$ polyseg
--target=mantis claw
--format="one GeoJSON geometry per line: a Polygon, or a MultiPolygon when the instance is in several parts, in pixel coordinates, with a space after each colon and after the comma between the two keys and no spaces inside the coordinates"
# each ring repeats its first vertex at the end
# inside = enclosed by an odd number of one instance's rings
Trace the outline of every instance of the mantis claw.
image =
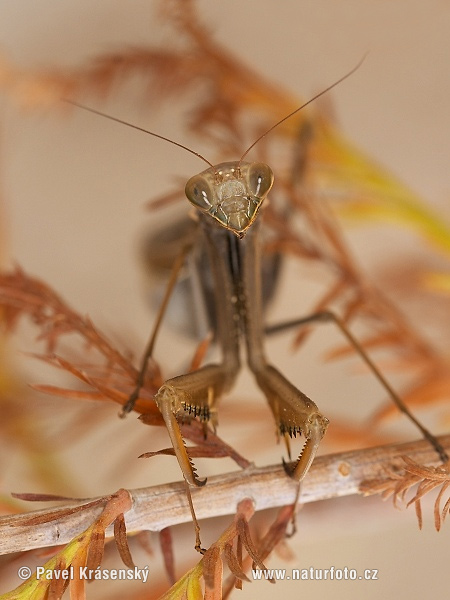
{"type": "Polygon", "coordinates": [[[300,481],[305,477],[314,459],[319,446],[320,442],[324,435],[330,421],[319,412],[313,412],[305,422],[302,430],[305,435],[306,439],[297,461],[293,467],[289,465],[283,460],[283,466],[287,474],[295,480],[300,481]]]}
{"type": "Polygon", "coordinates": [[[316,404],[308,397],[294,386],[274,367],[266,363],[256,373],[257,382],[264,393],[268,401],[277,425],[277,436],[282,435],[288,445],[288,453],[290,458],[289,445],[289,438],[296,437],[303,434],[305,438],[304,446],[294,466],[290,467],[283,461],[284,468],[290,476],[300,482],[305,477],[313,461],[321,441],[329,424],[329,420],[321,414],[316,404]]]}
{"type": "Polygon", "coordinates": [[[184,477],[188,484],[192,486],[201,487],[205,485],[207,480],[198,478],[196,469],[188,453],[180,428],[176,415],[181,413],[182,417],[184,412],[178,397],[177,390],[172,386],[166,384],[161,387],[155,397],[155,400],[165,422],[173,447],[184,477]]]}

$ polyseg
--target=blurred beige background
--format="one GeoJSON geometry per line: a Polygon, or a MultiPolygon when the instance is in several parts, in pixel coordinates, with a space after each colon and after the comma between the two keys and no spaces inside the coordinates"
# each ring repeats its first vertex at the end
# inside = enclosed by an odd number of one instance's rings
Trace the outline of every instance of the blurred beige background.
{"type": "MultiPolygon", "coordinates": [[[[45,279],[82,313],[88,313],[99,327],[141,352],[152,318],[144,294],[137,249],[142,235],[155,225],[143,206],[148,199],[170,189],[174,176],[188,177],[200,168],[197,160],[171,146],[80,111],[63,120],[48,114],[23,114],[2,97],[0,152],[2,235],[6,235],[6,265],[18,263],[29,272],[45,279]]],[[[444,1],[392,3],[364,0],[335,3],[330,0],[314,1],[222,0],[211,2],[198,2],[202,14],[217,38],[258,71],[300,96],[309,97],[350,69],[367,50],[371,53],[358,73],[331,94],[337,120],[345,134],[449,218],[450,95],[449,56],[450,6],[444,1]]],[[[260,582],[245,587],[239,598],[282,594],[288,599],[307,594],[310,600],[332,594],[334,598],[417,598],[447,585],[448,523],[439,535],[433,530],[431,507],[425,506],[425,530],[419,533],[412,510],[398,512],[378,499],[349,498],[305,507],[300,516],[299,533],[292,542],[297,556],[289,566],[274,556],[271,567],[338,567],[379,569],[378,582],[278,582],[275,589],[260,582]]],[[[129,46],[171,42],[171,31],[157,21],[152,0],[90,2],[17,0],[0,4],[0,52],[23,69],[74,66],[99,54],[129,46]]],[[[122,472],[113,474],[109,489],[88,488],[89,494],[105,493],[117,486],[147,485],[156,470],[155,481],[179,479],[176,467],[170,470],[167,462],[141,465],[127,473],[125,450],[128,438],[134,440],[129,460],[149,449],[143,434],[136,441],[136,422],[118,422],[114,406],[106,425],[114,438],[110,453],[98,454],[94,443],[78,458],[80,473],[93,455],[93,469],[112,471],[116,455],[122,472]]],[[[326,334],[319,333],[307,355],[289,356],[287,339],[275,342],[273,356],[282,356],[284,370],[294,378],[302,371],[301,388],[324,406],[348,397],[349,370],[343,365],[325,366],[318,361],[327,346],[326,334]]],[[[412,234],[389,228],[381,232],[354,230],[347,235],[363,266],[371,270],[401,255],[420,256],[425,250],[412,234]]],[[[136,111],[136,91],[122,92],[100,109],[185,143],[191,142],[180,128],[182,105],[161,107],[161,112],[136,111]]],[[[159,343],[157,357],[172,374],[183,361],[174,357],[174,349],[186,343],[168,326],[159,343]]],[[[274,315],[294,314],[299,295],[287,281],[274,315]]],[[[375,407],[381,392],[369,378],[360,377],[356,385],[362,397],[375,407]]],[[[232,409],[225,407],[220,432],[227,441],[251,435],[249,422],[233,432],[225,424],[232,409]]],[[[245,374],[231,401],[258,395],[245,374]]],[[[259,465],[279,461],[280,448],[274,447],[253,458],[259,465]]],[[[28,362],[20,367],[32,381],[47,382],[40,368],[28,362]]],[[[420,307],[412,306],[411,318],[421,318],[420,307]]],[[[261,435],[272,435],[272,423],[261,435]]],[[[7,473],[6,482],[13,481],[13,473],[7,473]]]]}

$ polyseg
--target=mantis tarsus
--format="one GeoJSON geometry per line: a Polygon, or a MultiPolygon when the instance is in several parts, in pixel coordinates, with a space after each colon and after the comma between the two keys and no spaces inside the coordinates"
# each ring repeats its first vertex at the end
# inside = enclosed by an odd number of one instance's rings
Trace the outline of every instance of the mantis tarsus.
{"type": "MultiPolygon", "coordinates": [[[[265,163],[250,163],[243,160],[251,149],[274,128],[351,75],[360,65],[362,60],[354,69],[271,127],[250,146],[238,161],[214,165],[193,150],[159,135],[71,101],[75,105],[168,141],[196,155],[209,165],[208,169],[188,180],[185,190],[187,198],[197,210],[199,235],[207,252],[214,288],[215,312],[217,316],[216,339],[222,354],[221,361],[167,380],[156,394],[155,400],[164,420],[179,464],[186,482],[192,486],[203,486],[207,481],[198,477],[183,440],[179,422],[197,417],[206,424],[209,420],[215,428],[217,403],[221,396],[230,390],[240,369],[240,341],[245,340],[247,362],[273,413],[279,435],[288,438],[302,433],[305,437],[304,447],[294,465],[285,465],[286,473],[300,482],[306,475],[328,426],[328,419],[322,415],[315,403],[286,379],[279,370],[270,364],[265,357],[263,340],[264,332],[261,292],[260,224],[258,214],[273,184],[273,172],[265,163]]],[[[447,458],[445,452],[434,437],[414,418],[362,348],[339,320],[329,312],[308,317],[302,321],[334,320],[374,373],[398,407],[408,416],[432,444],[443,460],[447,458]]],[[[131,411],[138,396],[162,316],[162,310],[143,359],[136,388],[123,409],[123,414],[131,411]]]]}

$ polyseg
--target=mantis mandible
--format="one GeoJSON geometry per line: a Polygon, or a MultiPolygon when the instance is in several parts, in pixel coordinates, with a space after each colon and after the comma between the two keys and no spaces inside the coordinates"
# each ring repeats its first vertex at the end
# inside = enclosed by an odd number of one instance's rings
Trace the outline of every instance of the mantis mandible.
{"type": "MultiPolygon", "coordinates": [[[[315,403],[285,378],[283,374],[266,359],[263,340],[264,332],[261,292],[260,222],[258,216],[273,184],[274,176],[269,166],[261,162],[252,163],[243,161],[250,150],[264,137],[286,120],[352,75],[363,62],[364,58],[352,70],[271,127],[248,148],[238,161],[213,164],[192,149],[160,135],[67,99],[71,104],[165,140],[192,153],[208,164],[209,168],[188,180],[185,190],[187,198],[197,211],[200,236],[207,251],[214,287],[214,297],[217,320],[216,340],[221,350],[221,361],[166,380],[155,396],[155,401],[165,422],[176,456],[186,482],[191,486],[203,486],[207,481],[198,477],[180,431],[180,422],[196,417],[215,426],[218,400],[232,388],[241,366],[240,347],[244,339],[248,365],[268,402],[275,420],[279,436],[290,437],[303,433],[305,440],[301,453],[293,466],[285,464],[286,472],[298,482],[306,476],[329,424],[315,403]]],[[[335,322],[385,388],[399,409],[409,417],[434,447],[442,459],[446,458],[445,452],[436,439],[413,416],[362,348],[339,319],[331,313],[325,312],[296,321],[297,323],[330,320],[335,322]]],[[[122,415],[131,411],[142,387],[148,360],[152,354],[158,323],[143,358],[135,390],[123,408],[122,415]]],[[[293,325],[283,324],[278,329],[293,325]]]]}

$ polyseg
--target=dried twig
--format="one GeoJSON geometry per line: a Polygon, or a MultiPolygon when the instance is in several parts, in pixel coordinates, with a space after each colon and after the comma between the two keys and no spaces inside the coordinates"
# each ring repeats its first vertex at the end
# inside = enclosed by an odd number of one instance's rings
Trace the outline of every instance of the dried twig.
{"type": "MultiPolygon", "coordinates": [[[[301,489],[301,502],[306,503],[360,493],[360,485],[365,481],[379,479],[386,476],[386,470],[404,470],[405,464],[402,457],[406,455],[416,462],[422,464],[438,464],[438,458],[427,442],[421,441],[384,446],[323,456],[316,459],[301,489]]],[[[199,519],[235,513],[237,504],[244,498],[250,497],[254,499],[256,510],[288,505],[294,501],[298,485],[287,477],[280,466],[270,466],[259,469],[250,467],[244,470],[210,478],[206,487],[194,491],[193,496],[197,515],[199,519]]],[[[46,509],[23,515],[8,516],[0,519],[0,553],[4,554],[67,543],[85,529],[97,518],[102,509],[97,504],[87,506],[85,510],[74,513],[72,504],[57,508],[46,509]],[[45,516],[52,521],[43,523],[45,516]],[[20,527],[21,521],[27,524],[20,527]]],[[[127,531],[149,530],[158,531],[171,525],[191,521],[191,515],[186,497],[184,481],[130,491],[133,501],[133,508],[125,514],[127,531]]],[[[438,438],[445,448],[450,449],[450,435],[438,438]]]]}

